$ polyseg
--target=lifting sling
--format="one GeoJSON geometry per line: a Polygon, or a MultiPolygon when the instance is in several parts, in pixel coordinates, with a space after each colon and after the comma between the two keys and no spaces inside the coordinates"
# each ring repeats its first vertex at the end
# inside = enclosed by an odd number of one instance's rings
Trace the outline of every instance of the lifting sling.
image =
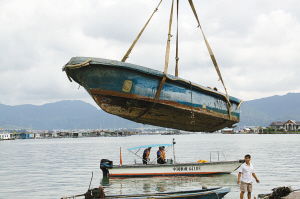
{"type": "Polygon", "coordinates": [[[230,102],[228,93],[220,70],[214,54],[210,45],[205,35],[203,30],[198,16],[194,5],[193,0],[188,0],[193,12],[198,24],[198,26],[200,29],[205,42],[207,48],[217,73],[219,77],[220,82],[221,81],[224,88],[226,94],[227,106],[229,117],[230,119],[231,117],[231,104],[230,102]]]}
{"type": "MultiPolygon", "coordinates": [[[[161,94],[162,89],[167,79],[168,68],[169,66],[170,51],[172,26],[173,20],[174,4],[174,0],[172,0],[171,11],[169,20],[168,31],[168,36],[165,55],[165,61],[164,68],[163,77],[160,82],[156,91],[153,104],[136,117],[138,118],[144,115],[155,105],[161,94]]],[[[227,102],[227,107],[229,118],[231,118],[231,105],[227,89],[226,87],[220,70],[216,59],[211,47],[205,35],[203,30],[196,10],[194,5],[193,0],[188,0],[191,8],[196,19],[199,28],[203,37],[210,56],[216,71],[221,82],[224,88],[226,95],[225,97],[227,102]]],[[[160,0],[157,6],[146,23],[143,27],[134,41],[122,59],[122,62],[125,62],[129,56],[132,50],[138,41],[154,15],[158,10],[163,0],[160,0]]],[[[179,32],[178,28],[179,20],[179,0],[176,0],[177,5],[177,9],[176,14],[177,14],[176,35],[176,47],[175,68],[175,76],[178,77],[179,71],[179,32]]]]}
{"type": "Polygon", "coordinates": [[[139,33],[137,37],[132,44],[124,56],[121,61],[123,62],[127,62],[126,61],[130,54],[132,50],[140,38],[146,28],[154,15],[158,10],[158,9],[160,6],[162,2],[162,0],[160,0],[159,4],[157,6],[146,23],[143,27],[141,31],[139,33]]]}

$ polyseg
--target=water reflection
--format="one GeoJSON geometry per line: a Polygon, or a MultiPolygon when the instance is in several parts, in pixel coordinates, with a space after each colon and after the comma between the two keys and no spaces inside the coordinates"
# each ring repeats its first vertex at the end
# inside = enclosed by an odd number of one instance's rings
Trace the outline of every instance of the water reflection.
{"type": "Polygon", "coordinates": [[[110,178],[112,179],[104,178],[102,179],[101,184],[105,188],[107,195],[120,194],[148,193],[163,192],[167,192],[188,190],[195,189],[201,189],[202,186],[213,187],[224,186],[231,187],[236,185],[236,176],[231,174],[226,175],[218,175],[203,177],[186,177],[182,176],[172,177],[163,177],[141,178],[110,178]]]}

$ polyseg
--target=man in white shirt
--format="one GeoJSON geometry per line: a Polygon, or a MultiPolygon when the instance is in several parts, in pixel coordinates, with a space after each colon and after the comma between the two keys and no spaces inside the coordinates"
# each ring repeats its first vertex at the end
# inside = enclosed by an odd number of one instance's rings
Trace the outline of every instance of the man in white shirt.
{"type": "Polygon", "coordinates": [[[236,183],[240,184],[240,199],[242,199],[244,198],[244,194],[247,190],[248,194],[247,195],[248,197],[248,199],[251,199],[251,197],[253,178],[252,178],[253,176],[258,184],[260,182],[256,175],[254,171],[254,168],[250,161],[251,161],[251,156],[248,154],[244,156],[245,162],[239,167],[238,172],[238,182],[236,183]]]}

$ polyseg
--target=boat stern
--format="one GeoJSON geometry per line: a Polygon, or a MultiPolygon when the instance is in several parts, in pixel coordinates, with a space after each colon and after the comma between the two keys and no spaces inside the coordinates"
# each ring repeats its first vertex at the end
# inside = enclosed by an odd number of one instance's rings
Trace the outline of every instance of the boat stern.
{"type": "Polygon", "coordinates": [[[103,173],[103,177],[109,177],[109,169],[113,168],[113,161],[111,161],[107,159],[101,159],[100,162],[100,169],[101,169],[103,173]]]}

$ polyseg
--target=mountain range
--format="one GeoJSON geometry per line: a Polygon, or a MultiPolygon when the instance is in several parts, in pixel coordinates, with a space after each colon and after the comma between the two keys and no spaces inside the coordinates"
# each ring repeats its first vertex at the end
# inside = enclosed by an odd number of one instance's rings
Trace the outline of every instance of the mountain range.
{"type": "Polygon", "coordinates": [[[241,107],[241,120],[238,126],[269,126],[271,122],[276,121],[282,121],[293,120],[300,121],[300,93],[289,93],[282,96],[277,95],[275,96],[258,99],[245,102],[241,107]]]}
{"type": "MultiPolygon", "coordinates": [[[[0,128],[15,128],[38,129],[78,129],[121,128],[140,128],[142,125],[107,113],[86,102],[75,100],[69,100],[41,105],[22,105],[12,106],[0,104],[0,128]]],[[[300,93],[289,93],[280,97],[279,95],[247,101],[241,106],[241,120],[238,126],[267,126],[274,121],[286,121],[290,119],[300,121],[300,93]]]]}
{"type": "Polygon", "coordinates": [[[38,106],[36,105],[23,105],[11,106],[0,104],[0,128],[10,128],[41,129],[47,130],[58,129],[85,129],[118,128],[133,128],[140,127],[141,125],[118,117],[107,113],[101,110],[99,110],[94,106],[88,103],[82,101],[76,100],[67,100],[53,103],[50,103],[38,106]]]}

